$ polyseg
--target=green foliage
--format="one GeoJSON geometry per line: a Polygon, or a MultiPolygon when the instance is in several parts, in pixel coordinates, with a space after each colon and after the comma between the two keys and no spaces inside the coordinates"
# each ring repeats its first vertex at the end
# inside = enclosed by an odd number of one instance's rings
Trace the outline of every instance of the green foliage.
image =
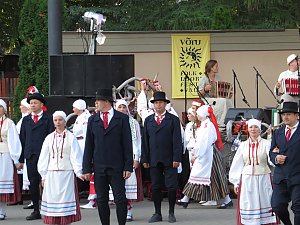
{"type": "Polygon", "coordinates": [[[13,119],[17,120],[20,116],[19,107],[20,101],[25,97],[28,86],[35,85],[41,93],[48,95],[48,54],[47,21],[47,0],[25,0],[21,12],[21,18],[19,26],[19,34],[23,44],[20,52],[19,63],[20,72],[18,85],[17,85],[13,104],[14,108],[14,112],[13,119]]]}
{"type": "Polygon", "coordinates": [[[65,15],[64,30],[75,30],[80,27],[89,30],[88,24],[84,23],[81,17],[86,11],[91,11],[101,13],[107,16],[107,22],[103,30],[134,31],[176,30],[201,30],[244,29],[261,29],[294,28],[299,27],[300,21],[300,10],[295,10],[300,8],[300,1],[288,0],[193,0],[189,0],[178,2],[175,0],[154,0],[150,1],[142,0],[93,0],[84,1],[82,0],[65,0],[65,15]]]}
{"type": "Polygon", "coordinates": [[[233,27],[232,20],[232,14],[233,14],[230,8],[222,6],[220,7],[215,8],[212,19],[212,29],[215,30],[221,30],[230,29],[233,27]]]}
{"type": "Polygon", "coordinates": [[[22,6],[23,0],[14,1],[6,0],[1,0],[0,3],[0,54],[9,53],[10,53],[19,47],[18,32],[18,31],[17,27],[19,22],[20,16],[20,11],[22,6]]]}

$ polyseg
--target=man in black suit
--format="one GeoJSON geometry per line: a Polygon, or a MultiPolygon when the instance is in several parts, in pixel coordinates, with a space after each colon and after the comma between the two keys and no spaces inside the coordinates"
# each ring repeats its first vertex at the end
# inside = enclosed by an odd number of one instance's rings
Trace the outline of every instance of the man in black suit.
{"type": "Polygon", "coordinates": [[[292,204],[291,208],[294,214],[294,225],[300,225],[300,151],[300,137],[299,114],[297,102],[284,102],[282,110],[280,113],[285,126],[278,129],[273,136],[270,152],[270,159],[276,166],[273,177],[273,192],[271,202],[273,210],[285,225],[292,225],[289,215],[288,205],[291,200],[292,204]]]}
{"type": "Polygon", "coordinates": [[[99,89],[97,92],[96,99],[97,113],[90,117],[87,128],[85,147],[83,159],[83,173],[86,180],[90,179],[91,173],[94,171],[94,181],[97,198],[98,211],[102,225],[110,225],[110,211],[108,203],[109,199],[109,185],[111,186],[113,193],[116,206],[117,217],[119,225],[125,225],[127,216],[127,201],[125,193],[125,179],[129,178],[133,168],[133,154],[131,133],[128,116],[113,109],[112,105],[114,101],[112,97],[112,89],[99,89]],[[92,170],[92,162],[93,164],[93,171],[92,170]]]}
{"type": "Polygon", "coordinates": [[[150,168],[151,184],[152,197],[154,202],[155,210],[155,214],[150,218],[149,223],[162,221],[161,206],[162,197],[160,192],[165,185],[168,190],[169,208],[169,216],[168,221],[171,223],[177,222],[174,214],[174,210],[176,199],[176,192],[178,184],[177,179],[177,169],[181,161],[183,152],[182,151],[182,143],[180,123],[179,118],[171,114],[165,110],[166,105],[170,102],[166,97],[164,92],[155,92],[154,97],[151,101],[154,105],[155,113],[149,116],[145,119],[142,140],[142,147],[141,162],[145,168],[150,168]]]}
{"type": "Polygon", "coordinates": [[[43,142],[47,135],[54,131],[54,126],[52,116],[45,112],[43,112],[42,108],[46,103],[45,99],[41,93],[35,93],[28,96],[27,101],[30,105],[32,113],[24,117],[21,125],[20,134],[20,139],[22,146],[22,154],[19,162],[24,162],[24,158],[26,158],[28,176],[30,183],[30,187],[29,187],[33,204],[33,211],[30,215],[26,217],[26,220],[31,220],[40,219],[41,217],[39,209],[39,205],[40,193],[39,186],[41,178],[39,174],[37,169],[37,165],[39,157],[43,142]]]}

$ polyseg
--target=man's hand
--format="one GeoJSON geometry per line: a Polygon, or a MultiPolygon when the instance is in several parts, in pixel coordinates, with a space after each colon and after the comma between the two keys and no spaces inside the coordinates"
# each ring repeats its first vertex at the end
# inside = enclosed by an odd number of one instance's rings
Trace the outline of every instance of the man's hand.
{"type": "Polygon", "coordinates": [[[283,165],[284,164],[287,157],[288,156],[281,155],[277,155],[276,158],[277,163],[281,165],[283,165]]]}
{"type": "Polygon", "coordinates": [[[239,192],[239,186],[234,186],[234,191],[237,196],[239,192]]]}
{"type": "Polygon", "coordinates": [[[136,169],[139,167],[139,161],[135,160],[134,160],[133,164],[133,168],[136,169]]]}
{"type": "Polygon", "coordinates": [[[41,180],[41,185],[44,189],[45,180],[41,180]]]}
{"type": "Polygon", "coordinates": [[[148,163],[143,163],[143,167],[147,169],[148,168],[150,168],[150,164],[148,163]]]}
{"type": "Polygon", "coordinates": [[[275,87],[276,85],[277,90],[278,89],[281,87],[281,83],[277,81],[275,87]]]}
{"type": "Polygon", "coordinates": [[[173,168],[178,168],[180,164],[180,162],[177,162],[173,161],[173,168]]]}
{"type": "Polygon", "coordinates": [[[81,175],[84,180],[89,181],[90,181],[91,174],[89,173],[85,174],[83,174],[81,175]]]}
{"type": "Polygon", "coordinates": [[[79,175],[78,178],[83,181],[85,180],[85,176],[83,175],[79,175]]]}
{"type": "Polygon", "coordinates": [[[23,169],[23,164],[21,163],[17,164],[19,165],[15,165],[16,169],[19,170],[23,169]]]}
{"type": "Polygon", "coordinates": [[[127,171],[123,171],[123,178],[126,179],[127,179],[131,176],[131,172],[127,171]]]}
{"type": "Polygon", "coordinates": [[[280,152],[279,148],[275,147],[272,151],[274,153],[279,153],[280,152]]]}

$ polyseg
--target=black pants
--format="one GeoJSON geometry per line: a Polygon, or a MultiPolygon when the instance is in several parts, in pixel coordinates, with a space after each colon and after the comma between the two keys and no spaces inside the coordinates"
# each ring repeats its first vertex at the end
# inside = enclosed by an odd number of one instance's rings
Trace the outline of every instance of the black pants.
{"type": "Polygon", "coordinates": [[[110,209],[108,204],[109,198],[109,186],[110,184],[113,192],[114,199],[116,206],[116,210],[118,222],[119,225],[125,225],[127,216],[127,201],[125,191],[125,181],[123,177],[123,172],[116,172],[101,174],[97,174],[95,171],[95,190],[97,195],[97,199],[98,211],[99,215],[102,225],[110,225],[110,209]]]}
{"type": "Polygon", "coordinates": [[[30,182],[30,186],[29,187],[31,195],[31,199],[33,203],[34,211],[38,213],[39,213],[39,205],[40,195],[40,191],[39,187],[41,179],[40,175],[38,172],[37,168],[38,158],[40,158],[36,155],[32,155],[29,159],[26,159],[27,168],[28,178],[30,182]]]}
{"type": "Polygon", "coordinates": [[[163,187],[166,187],[168,191],[169,209],[169,213],[174,213],[174,209],[176,200],[176,192],[178,184],[178,178],[177,169],[172,167],[167,167],[160,163],[155,167],[151,167],[150,169],[151,181],[151,188],[155,209],[155,213],[160,214],[161,214],[161,202],[162,200],[161,191],[163,187]]]}
{"type": "Polygon", "coordinates": [[[274,184],[272,197],[271,202],[271,203],[273,210],[278,216],[282,222],[286,225],[292,225],[289,214],[288,209],[288,205],[291,200],[292,204],[291,208],[294,214],[294,225],[300,225],[300,184],[292,185],[287,181],[283,181],[279,184],[274,184]]]}

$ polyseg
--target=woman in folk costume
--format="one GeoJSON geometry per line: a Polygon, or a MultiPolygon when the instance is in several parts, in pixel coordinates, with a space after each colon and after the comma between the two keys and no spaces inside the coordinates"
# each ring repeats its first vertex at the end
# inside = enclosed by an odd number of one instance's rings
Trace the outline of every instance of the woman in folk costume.
{"type": "Polygon", "coordinates": [[[53,115],[53,119],[56,130],[47,136],[43,144],[38,163],[38,170],[42,178],[42,185],[44,188],[42,197],[41,212],[44,216],[44,224],[60,224],[64,225],[81,220],[81,217],[79,205],[79,200],[74,173],[82,180],[82,154],[76,137],[70,132],[65,129],[66,121],[66,114],[62,111],[56,111],[53,115]]]}
{"type": "MultiPolygon", "coordinates": [[[[20,133],[21,125],[24,117],[28,115],[30,112],[30,106],[28,102],[27,104],[27,98],[23,98],[20,104],[20,109],[22,116],[21,118],[16,125],[16,126],[18,133],[19,135],[20,133]]],[[[23,165],[23,190],[29,190],[29,187],[30,183],[28,179],[27,173],[26,160],[25,161],[23,165]]],[[[33,208],[33,204],[31,203],[27,206],[32,206],[33,208]]]]}
{"type": "Polygon", "coordinates": [[[5,114],[7,109],[6,103],[0,98],[0,220],[4,220],[6,217],[5,207],[7,203],[15,203],[21,201],[21,194],[16,171],[22,169],[22,166],[19,162],[19,158],[21,154],[21,144],[17,130],[15,125],[11,119],[7,118],[5,114]]]}
{"type": "Polygon", "coordinates": [[[214,149],[214,144],[216,144],[217,148],[222,149],[223,147],[220,135],[215,117],[214,117],[212,108],[206,104],[197,109],[197,117],[201,123],[199,128],[196,129],[195,139],[191,138],[187,147],[191,152],[191,171],[189,180],[184,189],[183,192],[185,196],[177,202],[185,208],[188,206],[189,200],[191,198],[201,202],[210,202],[206,205],[217,205],[211,203],[225,197],[229,192],[228,187],[222,173],[222,166],[216,155],[217,153],[214,149]]]}
{"type": "MultiPolygon", "coordinates": [[[[128,207],[127,220],[128,222],[133,220],[132,203],[134,201],[142,201],[143,199],[143,190],[142,183],[141,168],[139,164],[141,153],[141,139],[140,126],[138,122],[132,117],[130,116],[128,107],[128,103],[124,99],[120,99],[116,101],[115,109],[118,111],[128,115],[129,116],[129,120],[131,131],[133,150],[134,161],[133,165],[134,169],[133,172],[129,178],[128,178],[125,183],[126,195],[128,202],[127,209],[128,207]]],[[[114,199],[113,198],[112,192],[110,189],[110,200],[114,199]]]]}
{"type": "MultiPolygon", "coordinates": [[[[89,112],[86,108],[86,102],[81,99],[77,99],[72,105],[74,114],[78,116],[77,117],[73,126],[73,133],[77,140],[81,148],[82,153],[83,155],[84,150],[86,135],[87,126],[88,120],[91,114],[89,112]]],[[[89,183],[90,187],[90,189],[88,199],[89,202],[87,204],[80,206],[81,208],[88,209],[95,209],[96,207],[96,201],[95,201],[97,196],[94,187],[94,182],[93,175],[89,183]]],[[[78,179],[79,184],[81,183],[78,179]]]]}
{"type": "Polygon", "coordinates": [[[238,197],[237,220],[237,224],[249,224],[253,225],[268,224],[277,224],[276,217],[272,211],[271,202],[272,189],[271,176],[271,172],[268,164],[271,164],[269,160],[269,153],[271,142],[260,137],[261,129],[261,122],[255,119],[251,119],[247,122],[248,124],[249,138],[245,141],[241,143],[234,157],[229,173],[229,181],[234,184],[234,190],[238,197]]]}
{"type": "MultiPolygon", "coordinates": [[[[25,98],[21,100],[20,104],[21,118],[16,125],[17,131],[19,135],[20,133],[21,125],[24,117],[28,115],[30,112],[30,105],[31,104],[27,103],[27,98],[25,98]]],[[[28,192],[30,183],[29,181],[27,172],[26,159],[24,159],[23,169],[18,171],[19,177],[24,182],[20,182],[21,188],[21,189],[26,190],[27,190],[28,192]]],[[[26,206],[24,206],[24,209],[33,209],[33,203],[31,202],[26,206]]],[[[21,202],[22,204],[22,199],[21,202]]]]}
{"type": "Polygon", "coordinates": [[[191,153],[187,148],[187,146],[190,141],[194,136],[195,130],[195,126],[197,126],[195,123],[195,116],[196,114],[192,108],[189,108],[187,112],[187,117],[189,122],[186,124],[184,132],[184,149],[186,150],[183,156],[182,163],[182,187],[179,188],[181,189],[182,191],[187,182],[189,178],[191,165],[190,164],[191,153]]]}

